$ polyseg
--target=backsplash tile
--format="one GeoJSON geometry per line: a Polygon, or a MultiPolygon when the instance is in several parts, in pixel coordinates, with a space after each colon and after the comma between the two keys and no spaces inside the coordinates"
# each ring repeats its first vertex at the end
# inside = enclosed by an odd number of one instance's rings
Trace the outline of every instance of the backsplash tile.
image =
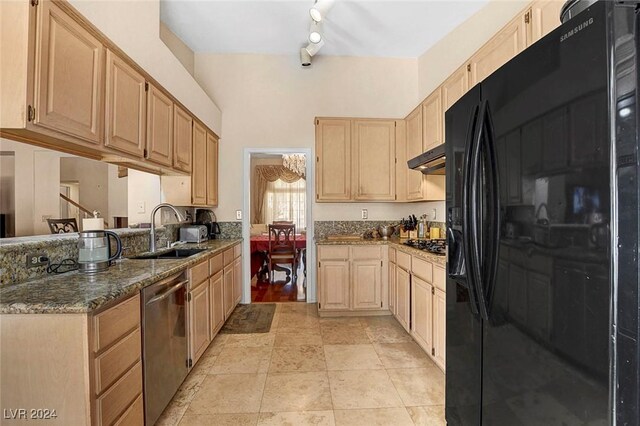
{"type": "MultiPolygon", "coordinates": [[[[395,225],[399,224],[397,220],[389,221],[314,221],[314,239],[320,239],[324,238],[328,235],[340,234],[361,235],[378,228],[380,226],[395,225]]],[[[429,227],[436,227],[441,228],[441,235],[444,236],[445,224],[444,222],[428,222],[429,227]]]]}
{"type": "Polygon", "coordinates": [[[218,222],[220,228],[221,234],[217,237],[220,239],[237,239],[242,238],[242,222],[218,222]]]}

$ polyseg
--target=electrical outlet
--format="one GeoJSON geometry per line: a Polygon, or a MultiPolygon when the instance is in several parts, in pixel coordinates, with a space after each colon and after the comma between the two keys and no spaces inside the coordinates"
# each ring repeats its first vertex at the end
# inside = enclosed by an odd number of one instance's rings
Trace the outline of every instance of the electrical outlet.
{"type": "Polygon", "coordinates": [[[368,219],[368,210],[366,209],[362,209],[361,216],[362,219],[364,220],[368,219]]]}
{"type": "Polygon", "coordinates": [[[140,214],[144,214],[146,211],[146,203],[143,201],[139,201],[137,204],[137,213],[140,214]]]}
{"type": "Polygon", "coordinates": [[[31,253],[26,255],[26,264],[27,268],[43,266],[47,265],[48,261],[48,258],[46,253],[31,253]]]}
{"type": "Polygon", "coordinates": [[[236,220],[242,220],[242,211],[240,210],[236,210],[236,220]]]}

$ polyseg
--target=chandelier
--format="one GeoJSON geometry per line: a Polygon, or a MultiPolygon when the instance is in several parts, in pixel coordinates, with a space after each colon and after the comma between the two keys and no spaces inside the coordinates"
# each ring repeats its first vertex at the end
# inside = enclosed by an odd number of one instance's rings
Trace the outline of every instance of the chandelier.
{"type": "Polygon", "coordinates": [[[306,169],[306,156],[303,154],[282,154],[283,166],[288,169],[300,176],[304,177],[306,169]]]}

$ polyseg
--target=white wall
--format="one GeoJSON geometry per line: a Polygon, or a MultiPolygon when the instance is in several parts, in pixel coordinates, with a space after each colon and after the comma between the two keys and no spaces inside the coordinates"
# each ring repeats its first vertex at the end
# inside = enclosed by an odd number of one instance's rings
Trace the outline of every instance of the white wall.
{"type": "MultiPolygon", "coordinates": [[[[235,210],[242,209],[242,154],[244,148],[273,148],[282,147],[313,148],[315,144],[314,116],[402,118],[418,103],[417,59],[407,59],[317,56],[311,68],[302,69],[297,56],[259,55],[217,55],[196,53],[195,76],[205,90],[223,111],[224,135],[220,143],[220,207],[215,211],[220,221],[235,220],[235,210]]],[[[397,219],[410,213],[417,214],[425,209],[425,205],[381,203],[343,204],[329,203],[313,203],[314,220],[360,220],[361,208],[368,208],[370,219],[397,219]]]]}
{"type": "MultiPolygon", "coordinates": [[[[151,174],[129,169],[128,174],[128,189],[127,193],[128,207],[128,217],[129,225],[140,223],[146,223],[150,222],[150,215],[153,208],[161,202],[160,195],[160,177],[156,175],[151,174]],[[144,209],[139,209],[139,203],[144,203],[144,209]]],[[[160,213],[156,218],[156,223],[160,224],[160,213]]]]}
{"type": "Polygon", "coordinates": [[[118,178],[118,167],[114,165],[108,164],[108,204],[109,208],[108,217],[109,223],[113,226],[113,217],[115,216],[128,217],[128,177],[118,178]]]}
{"type": "Polygon", "coordinates": [[[436,88],[454,71],[466,61],[483,45],[496,34],[498,30],[510,21],[529,4],[529,0],[493,0],[425,52],[418,59],[418,99],[422,100],[436,88]]]}
{"type": "Polygon", "coordinates": [[[222,137],[221,111],[211,100],[160,38],[159,0],[129,1],[115,0],[111,1],[91,0],[70,0],[71,4],[101,31],[161,84],[205,124],[222,137]]]}
{"type": "MultiPolygon", "coordinates": [[[[107,163],[76,157],[70,157],[60,159],[60,181],[75,182],[79,183],[78,203],[90,211],[98,210],[100,216],[104,218],[112,225],[112,220],[110,220],[108,188],[108,167],[107,163]]],[[[86,214],[81,212],[80,217],[84,218],[86,214]]]]}

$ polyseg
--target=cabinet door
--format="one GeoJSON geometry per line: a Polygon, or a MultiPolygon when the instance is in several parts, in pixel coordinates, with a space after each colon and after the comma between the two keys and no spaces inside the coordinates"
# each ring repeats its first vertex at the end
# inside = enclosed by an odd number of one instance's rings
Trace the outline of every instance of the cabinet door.
{"type": "Polygon", "coordinates": [[[351,283],[353,287],[353,309],[357,310],[362,309],[382,309],[382,275],[382,261],[378,260],[354,260],[351,266],[352,276],[351,283]]]}
{"type": "Polygon", "coordinates": [[[563,0],[538,0],[533,3],[530,11],[531,35],[530,45],[534,43],[552,31],[560,25],[560,13],[565,1],[563,0]]]}
{"type": "Polygon", "coordinates": [[[193,159],[192,164],[193,168],[192,173],[192,203],[195,205],[206,205],[207,187],[206,165],[207,157],[207,134],[205,128],[197,122],[194,122],[193,131],[193,159]]]}
{"type": "Polygon", "coordinates": [[[324,310],[348,310],[350,307],[349,262],[346,260],[321,260],[319,267],[319,279],[320,301],[319,309],[324,310]]]}
{"type": "Polygon", "coordinates": [[[397,267],[395,263],[389,262],[388,270],[389,278],[389,309],[392,314],[395,315],[397,310],[396,307],[397,290],[396,287],[396,269],[397,267]]]}
{"type": "Polygon", "coordinates": [[[234,308],[234,269],[233,264],[230,264],[224,268],[223,273],[223,283],[224,287],[223,291],[224,303],[225,320],[229,318],[234,308]]]}
{"type": "Polygon", "coordinates": [[[155,87],[150,83],[147,95],[147,129],[146,158],[149,160],[165,166],[172,166],[173,154],[173,101],[164,93],[155,87]]]}
{"type": "Polygon", "coordinates": [[[242,257],[239,257],[234,260],[233,266],[234,270],[233,277],[234,275],[234,306],[238,304],[242,297],[242,272],[241,267],[242,263],[241,261],[242,257]]]}
{"type": "Polygon", "coordinates": [[[433,353],[435,362],[444,370],[446,362],[446,293],[435,287],[433,302],[433,345],[434,353],[433,353]]]}
{"type": "Polygon", "coordinates": [[[224,300],[223,279],[223,271],[221,270],[212,276],[209,281],[210,292],[211,302],[210,300],[211,316],[211,340],[223,325],[225,318],[224,300]]]}
{"type": "Polygon", "coordinates": [[[473,56],[470,61],[470,86],[472,87],[483,80],[526,48],[527,44],[525,16],[519,16],[508,24],[473,56]]]}
{"type": "Polygon", "coordinates": [[[316,153],[317,157],[316,178],[316,201],[344,201],[351,200],[351,121],[346,119],[318,119],[316,123],[316,153]]]}
{"type": "MultiPolygon", "coordinates": [[[[442,120],[444,120],[444,115],[449,108],[467,92],[469,88],[469,84],[467,67],[466,65],[459,68],[452,74],[449,77],[441,86],[441,93],[442,111],[443,115],[442,120]]],[[[443,139],[446,137],[443,129],[443,139]]]]}
{"type": "Polygon", "coordinates": [[[354,199],[362,201],[395,201],[395,120],[355,120],[353,124],[353,169],[354,199]]]}
{"type": "Polygon", "coordinates": [[[407,190],[407,175],[409,170],[406,166],[406,142],[407,144],[406,135],[406,120],[396,120],[396,150],[395,154],[396,162],[395,168],[396,174],[396,201],[403,202],[407,202],[406,188],[407,190]]]}
{"type": "Polygon", "coordinates": [[[428,283],[420,279],[415,276],[411,276],[411,333],[418,343],[422,346],[424,350],[433,355],[433,294],[433,287],[428,283]]]}
{"type": "Polygon", "coordinates": [[[142,158],[144,154],[146,127],[146,105],[145,78],[115,54],[107,50],[106,90],[105,146],[120,151],[142,158]]]}
{"type": "MultiPolygon", "coordinates": [[[[423,111],[420,105],[406,117],[406,161],[414,158],[423,153],[423,111]]],[[[406,185],[407,183],[406,196],[408,201],[423,200],[423,176],[422,172],[413,170],[408,170],[406,185]]],[[[406,162],[403,162],[399,167],[406,167],[406,162]]]]}
{"type": "Polygon", "coordinates": [[[442,110],[441,93],[440,87],[427,97],[427,99],[422,103],[423,127],[423,151],[426,152],[443,143],[443,131],[444,115],[442,110]]]}
{"type": "Polygon", "coordinates": [[[201,285],[197,288],[189,293],[189,326],[190,356],[194,365],[204,352],[208,346],[211,337],[210,304],[209,285],[201,285]]]}
{"type": "Polygon", "coordinates": [[[219,141],[213,134],[209,133],[207,134],[206,163],[206,187],[207,199],[206,204],[210,206],[218,206],[218,147],[219,141]]]}
{"type": "Polygon", "coordinates": [[[175,168],[187,172],[191,172],[192,152],[192,142],[193,120],[189,113],[185,111],[177,105],[174,105],[174,143],[173,164],[175,168]]]}
{"type": "Polygon", "coordinates": [[[103,111],[102,99],[104,71],[104,48],[100,41],[63,11],[52,1],[43,1],[40,5],[37,32],[35,102],[35,124],[75,137],[94,145],[101,144],[103,111]]]}
{"type": "Polygon", "coordinates": [[[396,269],[396,289],[397,293],[396,304],[396,318],[405,329],[405,330],[410,331],[409,325],[410,323],[410,274],[399,266],[396,269]]]}

